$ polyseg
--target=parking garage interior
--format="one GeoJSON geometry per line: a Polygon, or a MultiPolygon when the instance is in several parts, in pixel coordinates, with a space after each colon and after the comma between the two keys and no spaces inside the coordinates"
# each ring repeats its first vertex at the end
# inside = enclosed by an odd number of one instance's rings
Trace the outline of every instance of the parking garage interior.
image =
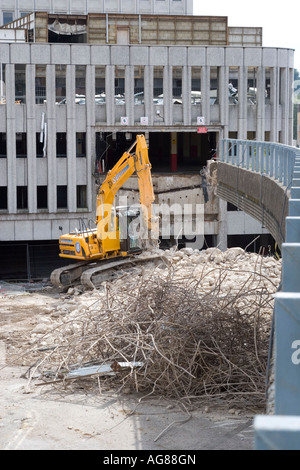
{"type": "MultiPolygon", "coordinates": [[[[216,151],[216,132],[209,132],[205,134],[199,134],[196,132],[179,132],[175,133],[154,131],[148,134],[149,159],[151,163],[153,173],[182,173],[199,172],[206,164],[209,159],[214,158],[216,151]],[[172,146],[172,138],[176,140],[175,146],[172,146]]],[[[100,172],[104,172],[110,169],[115,165],[122,155],[134,142],[136,134],[129,132],[118,132],[114,134],[101,132],[98,131],[96,141],[96,167],[100,172]]]]}

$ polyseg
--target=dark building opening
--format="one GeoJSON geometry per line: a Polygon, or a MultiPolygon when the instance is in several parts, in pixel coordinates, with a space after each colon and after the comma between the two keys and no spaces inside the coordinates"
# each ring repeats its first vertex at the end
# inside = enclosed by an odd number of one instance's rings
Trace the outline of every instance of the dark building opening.
{"type": "Polygon", "coordinates": [[[87,208],[87,186],[85,185],[77,185],[76,191],[77,195],[77,208],[82,209],[87,208]]]}
{"type": "MultiPolygon", "coordinates": [[[[161,172],[165,173],[188,172],[197,172],[201,170],[214,155],[216,147],[216,132],[201,134],[185,132],[178,133],[158,132],[149,132],[149,159],[151,163],[153,173],[161,172]],[[176,141],[175,152],[173,149],[171,140],[175,135],[176,141]]],[[[127,133],[117,133],[114,135],[106,133],[97,133],[96,144],[96,171],[105,172],[112,168],[133,143],[136,137],[136,133],[127,133]]]]}
{"type": "Polygon", "coordinates": [[[17,209],[28,209],[28,190],[27,186],[17,186],[17,209]]]}
{"type": "Polygon", "coordinates": [[[0,186],[0,210],[7,210],[8,206],[6,205],[8,204],[7,197],[7,187],[5,186],[0,186]]]}
{"type": "Polygon", "coordinates": [[[67,186],[63,185],[59,185],[61,186],[57,186],[57,209],[67,209],[68,205],[67,192],[67,186]]]}
{"type": "Polygon", "coordinates": [[[48,240],[44,241],[4,242],[0,242],[0,279],[6,281],[30,281],[49,280],[52,271],[59,267],[70,264],[74,261],[67,259],[59,258],[59,250],[58,241],[48,240]]]}
{"type": "Polygon", "coordinates": [[[16,157],[19,158],[27,158],[27,134],[25,133],[17,133],[16,136],[16,157]]]}
{"type": "Polygon", "coordinates": [[[259,253],[264,256],[274,256],[279,257],[281,256],[280,251],[273,237],[269,234],[259,234],[257,235],[252,234],[248,235],[228,235],[227,240],[228,248],[236,247],[240,247],[249,252],[255,253],[259,253]]]}
{"type": "Polygon", "coordinates": [[[7,148],[6,137],[6,133],[0,133],[0,158],[6,158],[7,156],[7,148]]]}
{"type": "Polygon", "coordinates": [[[37,209],[47,209],[48,207],[48,190],[47,186],[37,186],[37,209]]]}
{"type": "Polygon", "coordinates": [[[64,133],[57,133],[56,136],[56,156],[59,157],[63,157],[63,158],[67,157],[67,138],[66,133],[62,132],[64,133]]]}
{"type": "Polygon", "coordinates": [[[40,133],[36,133],[36,157],[39,158],[44,157],[44,152],[43,147],[44,149],[44,143],[40,141],[40,133]]]}
{"type": "Polygon", "coordinates": [[[86,29],[87,21],[86,16],[78,15],[48,15],[48,43],[87,43],[87,36],[86,29]]]}

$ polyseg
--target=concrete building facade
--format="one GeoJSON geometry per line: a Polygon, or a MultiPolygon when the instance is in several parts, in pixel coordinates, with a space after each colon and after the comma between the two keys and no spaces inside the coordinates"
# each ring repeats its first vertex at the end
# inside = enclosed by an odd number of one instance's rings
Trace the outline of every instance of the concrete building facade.
{"type": "MultiPolygon", "coordinates": [[[[156,37],[153,45],[142,34],[143,25],[134,44],[111,37],[108,27],[108,15],[104,15],[104,39],[85,43],[49,43],[49,25],[53,24],[52,13],[46,11],[33,18],[33,26],[0,29],[2,36],[11,31],[30,31],[18,43],[14,40],[1,41],[0,112],[0,240],[2,244],[56,242],[61,234],[94,220],[96,188],[106,170],[112,167],[134,140],[136,134],[144,133],[149,143],[149,152],[153,170],[153,180],[158,203],[199,203],[205,206],[204,234],[223,246],[227,245],[228,237],[242,234],[249,235],[266,233],[263,227],[243,213],[227,210],[227,206],[216,197],[213,186],[209,186],[206,198],[200,171],[218,151],[218,142],[223,138],[257,139],[292,144],[292,112],[293,50],[253,45],[259,29],[228,30],[227,19],[193,17],[195,22],[219,25],[213,40],[225,35],[217,44],[197,45],[197,35],[191,33],[185,45],[178,44],[175,34],[169,44],[160,44],[156,37]],[[37,40],[38,23],[35,18],[47,18],[46,27],[39,30],[46,32],[46,40],[37,40]]],[[[146,4],[185,5],[180,15],[190,14],[189,2],[142,2],[107,2],[113,4],[146,4]]],[[[124,187],[121,195],[127,195],[130,202],[136,202],[138,198],[134,180],[124,187]]],[[[101,11],[94,16],[86,15],[88,33],[92,20],[101,19],[101,11]]],[[[140,13],[129,18],[142,26],[140,13]]],[[[127,18],[116,15],[117,29],[127,18]]],[[[61,13],[58,23],[72,25],[61,13]]],[[[25,23],[31,25],[30,14],[25,23]]],[[[54,34],[66,33],[55,29],[54,34]]],[[[128,30],[128,19],[123,28],[128,30]]]]}
{"type": "Polygon", "coordinates": [[[193,0],[67,0],[63,2],[59,0],[2,0],[0,7],[0,25],[6,24],[32,12],[46,11],[52,14],[81,15],[86,15],[89,13],[111,13],[134,14],[174,15],[193,15],[193,0]]]}

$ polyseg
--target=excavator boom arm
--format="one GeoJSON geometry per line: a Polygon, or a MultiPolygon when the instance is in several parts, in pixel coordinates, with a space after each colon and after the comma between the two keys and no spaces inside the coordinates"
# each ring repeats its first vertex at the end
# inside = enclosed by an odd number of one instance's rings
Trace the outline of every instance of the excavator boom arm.
{"type": "Polygon", "coordinates": [[[151,173],[151,165],[149,161],[147,144],[144,135],[137,135],[137,139],[127,152],[125,152],[117,163],[108,173],[106,178],[102,184],[97,197],[96,212],[97,235],[99,240],[101,240],[106,229],[107,223],[111,216],[111,210],[115,196],[118,191],[129,178],[136,172],[138,179],[140,198],[140,202],[144,216],[147,220],[147,227],[151,230],[151,208],[154,201],[154,194],[151,173]],[[135,152],[131,153],[134,148],[135,152]]]}

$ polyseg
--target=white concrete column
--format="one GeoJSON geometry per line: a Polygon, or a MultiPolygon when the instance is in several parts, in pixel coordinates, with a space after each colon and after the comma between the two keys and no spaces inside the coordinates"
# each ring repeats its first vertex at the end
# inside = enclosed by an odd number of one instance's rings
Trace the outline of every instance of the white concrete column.
{"type": "Polygon", "coordinates": [[[6,64],[6,82],[10,85],[6,87],[6,102],[7,124],[7,174],[8,188],[7,192],[8,202],[8,209],[9,213],[17,213],[17,201],[16,192],[17,180],[16,157],[16,134],[15,111],[15,66],[12,64],[6,64]]]}
{"type": "Polygon", "coordinates": [[[125,106],[126,110],[125,112],[128,117],[128,119],[129,125],[134,126],[134,66],[126,66],[125,69],[125,106]]]}
{"type": "Polygon", "coordinates": [[[163,91],[164,113],[163,111],[164,119],[164,123],[167,127],[168,125],[172,125],[173,121],[173,95],[172,66],[164,66],[163,75],[163,91]]]}
{"type": "Polygon", "coordinates": [[[288,104],[289,108],[288,127],[287,143],[288,145],[292,145],[293,141],[293,112],[294,108],[293,103],[293,91],[294,73],[294,69],[290,68],[289,67],[288,75],[289,79],[288,90],[288,104]]]}
{"type": "Polygon", "coordinates": [[[56,185],[57,187],[56,164],[56,98],[55,75],[55,65],[46,65],[46,97],[47,107],[46,113],[47,135],[47,149],[48,171],[48,209],[50,213],[55,213],[57,210],[57,192],[56,185]]]}
{"type": "Polygon", "coordinates": [[[280,68],[281,80],[280,101],[281,101],[282,113],[281,112],[282,117],[281,122],[281,141],[280,143],[284,144],[288,144],[288,128],[289,122],[287,118],[289,102],[288,89],[288,80],[289,82],[288,69],[286,68],[282,68],[281,70],[280,68]]]}
{"type": "Polygon", "coordinates": [[[37,176],[36,153],[36,130],[35,107],[35,65],[26,65],[26,94],[27,116],[26,126],[27,132],[27,153],[28,183],[27,181],[28,189],[28,209],[31,214],[37,211],[37,176]]]}
{"type": "Polygon", "coordinates": [[[192,88],[191,83],[191,67],[184,66],[182,72],[183,76],[182,77],[182,87],[183,109],[183,122],[185,126],[187,126],[191,125],[191,92],[192,88]]]}
{"type": "Polygon", "coordinates": [[[256,133],[256,141],[265,141],[265,124],[264,126],[265,120],[265,66],[259,66],[257,74],[257,105],[256,112],[257,110],[256,117],[257,122],[256,133]]]}
{"type": "Polygon", "coordinates": [[[115,101],[114,97],[115,85],[115,66],[113,65],[107,65],[105,71],[105,78],[106,100],[106,110],[107,122],[107,126],[114,126],[115,124],[115,101]]]}
{"type": "Polygon", "coordinates": [[[277,67],[273,67],[271,70],[271,94],[270,98],[271,102],[271,126],[270,139],[273,143],[278,141],[278,126],[279,104],[279,71],[277,67]]]}
{"type": "Polygon", "coordinates": [[[227,240],[228,233],[227,220],[227,202],[222,199],[219,199],[219,224],[217,238],[217,242],[218,248],[222,251],[226,251],[227,247],[228,247],[227,240]]]}
{"type": "Polygon", "coordinates": [[[219,68],[219,82],[221,86],[219,86],[219,93],[220,95],[219,100],[219,104],[220,112],[219,110],[221,124],[224,130],[224,138],[228,138],[229,128],[229,100],[228,95],[229,73],[229,66],[223,66],[219,68]]]}
{"type": "Polygon", "coordinates": [[[144,96],[145,114],[148,118],[148,122],[149,126],[152,126],[154,121],[154,115],[153,94],[153,66],[145,66],[144,71],[144,96]]]}
{"type": "Polygon", "coordinates": [[[204,115],[205,120],[205,124],[208,125],[210,124],[210,67],[208,66],[203,66],[201,69],[201,91],[202,113],[203,117],[204,115]]]}
{"type": "Polygon", "coordinates": [[[94,180],[92,176],[95,163],[96,136],[94,127],[95,123],[95,66],[88,65],[86,68],[86,165],[87,179],[86,183],[87,187],[87,206],[89,211],[95,210],[95,206],[96,198],[94,197],[95,193],[94,180]]]}
{"type": "Polygon", "coordinates": [[[66,127],[67,133],[67,176],[68,198],[68,212],[76,212],[77,208],[76,199],[77,194],[76,187],[76,106],[80,106],[75,104],[75,65],[66,65],[66,88],[67,110],[67,123],[66,127]]]}

